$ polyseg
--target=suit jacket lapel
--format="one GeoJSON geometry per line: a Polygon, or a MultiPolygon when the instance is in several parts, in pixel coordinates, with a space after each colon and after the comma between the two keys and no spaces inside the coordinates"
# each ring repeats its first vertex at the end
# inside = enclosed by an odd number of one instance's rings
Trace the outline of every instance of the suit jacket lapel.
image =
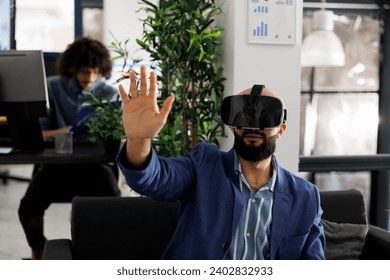
{"type": "Polygon", "coordinates": [[[233,223],[232,224],[232,237],[234,234],[234,232],[238,224],[241,217],[242,211],[244,206],[244,202],[239,189],[239,176],[235,173],[234,166],[234,151],[232,148],[229,152],[225,153],[223,153],[223,158],[225,173],[231,183],[232,186],[234,190],[234,193],[235,197],[233,197],[234,201],[233,223]]]}
{"type": "Polygon", "coordinates": [[[291,195],[286,192],[286,187],[288,183],[284,176],[283,170],[278,167],[277,179],[275,189],[273,211],[271,228],[270,237],[270,258],[274,259],[277,251],[281,244],[282,240],[289,217],[291,210],[293,199],[291,195]]]}

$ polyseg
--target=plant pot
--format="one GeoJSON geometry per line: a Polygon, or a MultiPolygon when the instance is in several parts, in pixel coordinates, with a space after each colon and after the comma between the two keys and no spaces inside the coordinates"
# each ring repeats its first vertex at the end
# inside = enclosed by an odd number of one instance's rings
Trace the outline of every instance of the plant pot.
{"type": "Polygon", "coordinates": [[[114,155],[118,154],[120,146],[120,142],[119,140],[115,140],[111,138],[110,138],[108,139],[107,139],[103,142],[105,154],[114,155]]]}

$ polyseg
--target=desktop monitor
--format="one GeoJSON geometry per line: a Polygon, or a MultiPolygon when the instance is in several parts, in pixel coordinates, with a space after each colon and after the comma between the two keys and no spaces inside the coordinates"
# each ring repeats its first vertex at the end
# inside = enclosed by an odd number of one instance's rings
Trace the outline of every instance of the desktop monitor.
{"type": "Polygon", "coordinates": [[[44,143],[39,122],[39,117],[47,115],[49,106],[46,79],[42,50],[21,51],[11,50],[9,51],[0,51],[0,116],[6,117],[12,147],[16,149],[29,150],[44,150],[44,143]]]}

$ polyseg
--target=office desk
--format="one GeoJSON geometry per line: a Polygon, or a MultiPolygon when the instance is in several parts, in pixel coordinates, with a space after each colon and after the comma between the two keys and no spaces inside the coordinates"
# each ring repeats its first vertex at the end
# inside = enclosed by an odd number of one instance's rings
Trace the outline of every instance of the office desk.
{"type": "MultiPolygon", "coordinates": [[[[0,155],[0,165],[25,164],[67,164],[100,163],[107,163],[114,162],[116,155],[105,154],[103,145],[99,144],[83,143],[78,143],[74,145],[72,154],[57,154],[53,148],[48,148],[42,151],[19,151],[5,155],[0,155]]],[[[7,179],[22,181],[30,181],[30,178],[26,178],[11,176],[5,171],[0,172],[0,179],[2,179],[4,184],[7,184],[7,179]]]]}
{"type": "Polygon", "coordinates": [[[0,155],[0,165],[11,164],[53,164],[96,163],[101,163],[114,162],[116,155],[109,155],[105,154],[104,150],[103,145],[97,144],[75,144],[73,148],[73,154],[57,154],[52,148],[46,149],[42,151],[20,151],[5,155],[0,155]]]}

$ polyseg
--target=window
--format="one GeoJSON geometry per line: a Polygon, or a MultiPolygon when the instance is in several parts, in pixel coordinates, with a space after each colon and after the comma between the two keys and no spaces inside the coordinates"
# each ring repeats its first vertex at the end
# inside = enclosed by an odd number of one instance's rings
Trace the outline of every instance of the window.
{"type": "MultiPolygon", "coordinates": [[[[377,154],[379,109],[380,69],[381,19],[354,9],[353,13],[343,13],[334,9],[336,15],[334,31],[343,43],[346,58],[345,67],[324,67],[316,68],[302,67],[301,98],[300,156],[339,156],[362,155],[373,155],[377,154]]],[[[315,183],[321,191],[347,189],[353,188],[359,190],[363,193],[368,208],[370,208],[372,175],[371,171],[347,172],[338,172],[330,170],[327,172],[318,172],[302,174],[315,183]]],[[[303,38],[311,31],[311,10],[305,10],[303,22],[303,38]]]]}
{"type": "MultiPolygon", "coordinates": [[[[316,68],[302,67],[302,79],[301,83],[302,95],[301,105],[302,113],[300,155],[351,155],[376,154],[378,118],[379,61],[380,29],[380,21],[370,17],[357,15],[359,16],[339,16],[339,20],[335,21],[335,32],[342,41],[346,56],[345,67],[322,67],[316,68]]],[[[306,16],[303,22],[305,31],[311,26],[311,17],[306,16]]],[[[306,36],[307,32],[302,35],[306,36]]]]}
{"type": "Polygon", "coordinates": [[[55,1],[49,0],[39,0],[35,1],[27,0],[16,0],[16,48],[19,50],[40,49],[46,52],[61,52],[65,49],[67,45],[74,41],[74,1],[64,0],[59,0],[55,1]]]}

